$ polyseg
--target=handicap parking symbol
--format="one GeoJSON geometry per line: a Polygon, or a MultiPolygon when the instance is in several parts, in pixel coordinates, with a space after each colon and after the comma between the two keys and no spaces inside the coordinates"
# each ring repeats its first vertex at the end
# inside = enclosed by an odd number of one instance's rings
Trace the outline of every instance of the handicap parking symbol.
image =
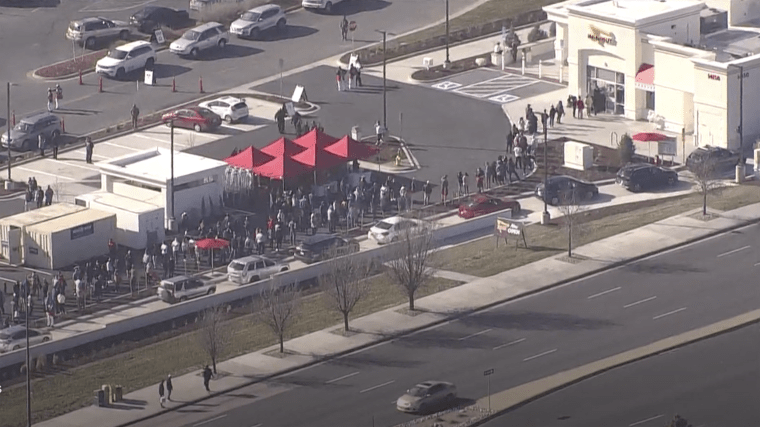
{"type": "Polygon", "coordinates": [[[512,102],[520,98],[516,96],[509,94],[503,94],[489,98],[490,101],[495,102],[500,104],[504,104],[512,102]]]}
{"type": "Polygon", "coordinates": [[[433,89],[434,88],[446,91],[460,87],[462,84],[454,82],[449,81],[445,81],[432,85],[433,89]]]}

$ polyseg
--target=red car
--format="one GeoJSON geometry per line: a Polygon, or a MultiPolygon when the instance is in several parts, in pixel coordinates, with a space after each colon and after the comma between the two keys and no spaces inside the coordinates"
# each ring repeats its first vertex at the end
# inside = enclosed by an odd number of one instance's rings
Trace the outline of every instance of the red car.
{"type": "Polygon", "coordinates": [[[461,218],[467,219],[507,209],[512,209],[512,214],[515,215],[519,213],[521,208],[519,202],[508,198],[497,198],[484,195],[476,195],[458,207],[458,213],[461,218]]]}
{"type": "Polygon", "coordinates": [[[184,108],[162,115],[162,120],[168,127],[173,120],[175,126],[184,128],[193,129],[197,132],[213,130],[217,128],[221,125],[222,121],[221,117],[209,109],[197,106],[184,108]]]}

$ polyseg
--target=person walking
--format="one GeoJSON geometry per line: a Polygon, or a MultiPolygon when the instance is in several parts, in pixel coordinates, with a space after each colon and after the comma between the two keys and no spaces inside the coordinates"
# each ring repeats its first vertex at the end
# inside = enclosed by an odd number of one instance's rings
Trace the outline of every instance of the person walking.
{"type": "Polygon", "coordinates": [[[340,24],[340,26],[342,41],[347,41],[347,37],[349,29],[349,22],[346,15],[344,15],[342,20],[340,24]]]}
{"type": "Polygon", "coordinates": [[[165,390],[165,383],[163,379],[159,385],[158,394],[159,392],[159,403],[162,409],[163,407],[164,409],[165,396],[164,398],[165,390]]]}
{"type": "Polygon", "coordinates": [[[571,107],[572,109],[572,113],[574,118],[576,117],[577,105],[575,96],[571,95],[569,95],[567,101],[567,105],[571,107]]]}
{"type": "Polygon", "coordinates": [[[447,203],[448,191],[449,184],[448,180],[447,175],[443,175],[441,179],[441,200],[444,207],[447,203]]]}
{"type": "Polygon", "coordinates": [[[591,95],[592,94],[588,94],[585,99],[586,114],[589,119],[591,115],[593,111],[595,116],[596,114],[595,110],[594,112],[593,103],[593,99],[591,95]]]}
{"type": "Polygon", "coordinates": [[[427,180],[422,189],[423,191],[423,206],[429,205],[430,203],[430,199],[432,192],[432,185],[431,185],[429,180],[427,180]]]}
{"type": "Polygon", "coordinates": [[[355,67],[352,63],[349,67],[348,89],[351,90],[356,78],[357,72],[355,67]]]}
{"type": "Polygon", "coordinates": [[[375,122],[376,139],[376,145],[380,146],[382,142],[384,137],[385,131],[384,127],[379,120],[375,122]]]}
{"type": "Polygon", "coordinates": [[[136,130],[138,126],[138,120],[140,112],[139,108],[134,103],[133,106],[130,111],[132,126],[133,130],[136,130]]]}
{"type": "Polygon", "coordinates": [[[463,178],[462,177],[463,186],[463,190],[464,196],[469,196],[469,176],[468,172],[465,172],[463,178]]]}
{"type": "Polygon", "coordinates": [[[62,88],[60,84],[56,84],[55,87],[55,96],[54,100],[55,104],[55,108],[57,111],[60,107],[61,100],[63,99],[63,92],[62,88]]]}
{"type": "Polygon", "coordinates": [[[577,111],[577,116],[578,120],[583,118],[584,107],[585,109],[584,103],[581,97],[579,96],[575,99],[577,99],[576,103],[577,111]]]}
{"type": "Polygon", "coordinates": [[[557,110],[554,105],[551,105],[549,112],[549,126],[554,128],[555,118],[557,115],[557,110]]]}
{"type": "Polygon", "coordinates": [[[203,381],[206,391],[210,393],[210,389],[209,385],[212,375],[213,375],[211,370],[209,366],[205,365],[203,372],[203,381]]]}
{"type": "Polygon", "coordinates": [[[38,148],[40,152],[40,157],[45,157],[46,140],[44,135],[45,134],[41,133],[38,136],[38,148]]]}
{"type": "Polygon", "coordinates": [[[55,318],[55,306],[56,306],[54,297],[52,291],[47,294],[45,302],[46,323],[47,327],[54,328],[55,318]]]}
{"type": "Polygon", "coordinates": [[[339,92],[343,90],[343,86],[342,83],[345,72],[339,64],[337,71],[336,72],[336,78],[337,88],[339,92]]]}
{"type": "Polygon", "coordinates": [[[557,124],[561,124],[561,119],[564,114],[565,114],[563,105],[562,100],[560,100],[557,105],[557,124]]]}
{"type": "Polygon", "coordinates": [[[508,176],[507,178],[510,185],[513,181],[512,180],[512,176],[516,177],[515,178],[515,181],[520,181],[520,178],[516,171],[516,167],[514,159],[510,157],[507,163],[507,172],[508,176]]]}
{"type": "Polygon", "coordinates": [[[463,195],[463,174],[460,170],[457,174],[458,189],[457,193],[457,197],[462,197],[463,195]]]}
{"type": "Polygon", "coordinates": [[[274,117],[278,127],[278,130],[280,134],[284,134],[285,130],[285,119],[286,113],[284,105],[282,108],[281,108],[276,112],[274,117]]]}
{"type": "Polygon", "coordinates": [[[171,397],[173,389],[172,378],[171,374],[168,374],[167,377],[166,382],[167,400],[171,402],[171,397]]]}
{"type": "Polygon", "coordinates": [[[45,195],[45,199],[44,204],[46,206],[51,206],[54,193],[50,185],[48,185],[44,195],[45,195]]]}
{"type": "Polygon", "coordinates": [[[55,96],[54,92],[52,88],[48,88],[47,93],[47,108],[48,112],[52,112],[54,108],[54,102],[55,96]]]}
{"type": "Polygon", "coordinates": [[[53,134],[52,136],[51,134],[52,155],[54,160],[57,160],[58,153],[59,149],[59,145],[61,137],[62,136],[53,134]]]}
{"type": "Polygon", "coordinates": [[[362,67],[361,63],[358,58],[357,58],[355,62],[354,63],[354,67],[356,71],[356,83],[357,87],[362,87],[361,73],[362,67]]]}

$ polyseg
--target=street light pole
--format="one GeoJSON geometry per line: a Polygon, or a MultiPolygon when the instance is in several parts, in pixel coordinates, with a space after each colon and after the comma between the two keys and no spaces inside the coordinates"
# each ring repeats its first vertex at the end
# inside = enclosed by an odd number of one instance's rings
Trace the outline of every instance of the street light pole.
{"type": "Polygon", "coordinates": [[[386,76],[387,66],[387,56],[386,52],[387,42],[387,30],[374,30],[383,35],[383,123],[382,121],[383,127],[387,132],[387,80],[386,76]]]}
{"type": "Polygon", "coordinates": [[[29,326],[29,320],[30,296],[28,289],[29,284],[27,283],[24,290],[26,300],[25,315],[26,341],[26,375],[27,411],[27,426],[32,427],[31,392],[31,372],[30,359],[29,326]]]}
{"type": "Polygon", "coordinates": [[[445,24],[446,38],[445,36],[446,44],[446,58],[444,64],[444,68],[449,68],[451,63],[450,61],[449,48],[449,33],[450,35],[449,26],[449,0],[446,0],[445,3],[446,4],[445,11],[445,24]]]}
{"type": "Polygon", "coordinates": [[[175,127],[174,120],[170,120],[170,125],[170,184],[171,188],[170,195],[171,201],[170,220],[170,224],[173,232],[175,224],[175,193],[174,189],[175,185],[174,168],[174,129],[175,127]]]}
{"type": "Polygon", "coordinates": [[[7,152],[8,158],[7,170],[8,174],[8,182],[12,181],[11,180],[11,164],[12,160],[11,149],[11,142],[10,138],[11,132],[11,120],[10,93],[11,83],[7,81],[7,123],[6,121],[7,129],[7,140],[8,148],[7,152]]]}
{"type": "Polygon", "coordinates": [[[542,225],[547,225],[550,219],[550,215],[548,211],[547,195],[548,181],[548,126],[544,125],[544,152],[543,156],[544,178],[543,200],[544,202],[544,210],[542,214],[542,225]]]}

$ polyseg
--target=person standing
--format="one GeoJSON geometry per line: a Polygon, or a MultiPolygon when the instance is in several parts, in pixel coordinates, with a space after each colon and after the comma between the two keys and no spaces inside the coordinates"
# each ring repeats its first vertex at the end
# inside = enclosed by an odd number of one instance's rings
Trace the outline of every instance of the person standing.
{"type": "Polygon", "coordinates": [[[377,138],[376,143],[376,145],[380,146],[383,141],[385,131],[384,127],[378,119],[375,124],[376,138],[377,138]]]}
{"type": "Polygon", "coordinates": [[[170,373],[167,377],[166,382],[167,400],[171,401],[171,397],[173,389],[172,378],[170,373]]]}
{"type": "Polygon", "coordinates": [[[285,132],[285,119],[286,111],[285,113],[285,108],[284,106],[281,108],[276,112],[274,117],[277,124],[279,133],[282,134],[285,132]]]}
{"type": "Polygon", "coordinates": [[[336,78],[337,88],[339,92],[342,91],[342,83],[344,72],[344,71],[340,65],[339,65],[337,70],[336,73],[336,78]]]}
{"type": "Polygon", "coordinates": [[[51,328],[54,328],[55,316],[55,301],[52,290],[47,296],[45,303],[45,308],[47,324],[46,325],[51,328]]]}
{"type": "Polygon", "coordinates": [[[557,105],[557,124],[561,124],[561,119],[564,114],[565,114],[563,105],[562,100],[560,100],[557,105]]]}
{"type": "Polygon", "coordinates": [[[297,226],[296,221],[292,218],[291,218],[288,224],[289,233],[290,245],[292,246],[296,246],[297,226]]]}
{"type": "Polygon", "coordinates": [[[165,389],[164,380],[162,380],[159,386],[158,392],[159,394],[159,403],[162,409],[163,407],[164,409],[164,403],[165,399],[164,395],[165,389]]]}
{"type": "Polygon", "coordinates": [[[572,109],[572,113],[574,118],[576,117],[576,113],[577,107],[576,100],[575,96],[571,95],[569,95],[567,101],[567,105],[569,105],[572,109]]]}
{"type": "Polygon", "coordinates": [[[52,155],[54,160],[57,160],[58,153],[59,149],[59,145],[61,137],[60,135],[54,135],[56,134],[52,135],[51,134],[52,155]]]}
{"type": "Polygon", "coordinates": [[[591,95],[592,94],[588,94],[585,99],[586,114],[589,119],[591,116],[593,110],[595,116],[597,114],[596,113],[593,107],[593,99],[591,95]]]}
{"type": "Polygon", "coordinates": [[[48,88],[47,95],[47,108],[48,112],[52,112],[54,108],[54,103],[55,95],[52,88],[48,88]]]}
{"type": "Polygon", "coordinates": [[[432,192],[432,185],[431,185],[429,180],[427,180],[422,189],[423,191],[423,206],[429,205],[430,203],[430,199],[432,192]]]}
{"type": "Polygon", "coordinates": [[[213,375],[211,370],[208,365],[205,365],[203,372],[203,380],[206,391],[210,393],[210,388],[209,386],[210,380],[212,376],[213,375]]]}
{"type": "Polygon", "coordinates": [[[447,203],[448,190],[449,184],[448,180],[447,175],[443,175],[441,179],[441,200],[443,205],[446,205],[447,203]]]}
{"type": "Polygon", "coordinates": [[[582,119],[583,117],[584,107],[584,103],[581,97],[579,96],[576,101],[577,107],[577,118],[582,119]]]}
{"type": "Polygon", "coordinates": [[[30,188],[28,188],[25,195],[25,211],[29,211],[29,210],[33,209],[33,204],[35,195],[34,191],[30,188]]]}
{"type": "Polygon", "coordinates": [[[85,139],[85,147],[86,163],[91,164],[92,162],[93,151],[94,149],[94,144],[91,137],[87,136],[85,139]]]}
{"type": "Polygon", "coordinates": [[[362,87],[361,73],[362,67],[360,60],[359,61],[358,57],[354,63],[354,67],[356,71],[356,83],[357,87],[362,87]]]}
{"type": "Polygon", "coordinates": [[[549,112],[549,125],[550,127],[554,127],[555,118],[557,115],[557,110],[554,105],[551,105],[549,112]]]}
{"type": "Polygon", "coordinates": [[[37,207],[37,208],[41,208],[43,206],[44,202],[44,192],[42,188],[38,186],[35,199],[37,207]]]}
{"type": "Polygon", "coordinates": [[[342,20],[340,24],[340,26],[342,41],[347,41],[347,37],[349,29],[349,22],[346,15],[344,15],[342,20]]]}
{"type": "Polygon", "coordinates": [[[52,201],[54,193],[50,185],[49,184],[47,188],[45,191],[45,203],[44,201],[45,206],[50,206],[52,203],[52,201]]]}
{"type": "Polygon", "coordinates": [[[60,84],[56,84],[55,89],[55,97],[54,102],[55,100],[55,110],[59,109],[60,103],[60,102],[63,98],[63,93],[62,88],[60,84]]]}
{"type": "Polygon", "coordinates": [[[134,103],[133,106],[130,111],[132,126],[133,130],[136,130],[138,125],[138,120],[140,112],[139,108],[134,103]]]}
{"type": "Polygon", "coordinates": [[[40,133],[38,136],[38,148],[40,152],[40,157],[45,157],[45,154],[46,142],[44,134],[40,133]]]}
{"type": "Polygon", "coordinates": [[[355,81],[357,73],[355,66],[352,63],[349,67],[349,71],[348,88],[350,91],[352,88],[354,80],[355,81]]]}

